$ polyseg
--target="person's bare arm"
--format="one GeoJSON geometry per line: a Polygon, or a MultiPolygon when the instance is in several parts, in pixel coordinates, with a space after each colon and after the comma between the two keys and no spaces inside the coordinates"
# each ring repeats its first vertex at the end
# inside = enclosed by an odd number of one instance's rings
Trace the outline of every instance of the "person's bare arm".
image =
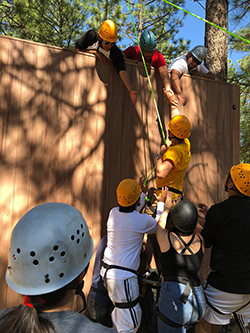
{"type": "Polygon", "coordinates": [[[162,161],[162,159],[158,159],[156,169],[156,176],[161,179],[161,178],[165,178],[173,167],[175,165],[173,165],[171,160],[168,160],[162,161]]]}
{"type": "Polygon", "coordinates": [[[206,78],[214,80],[214,75],[210,72],[207,73],[202,75],[205,79],[206,78]]]}
{"type": "Polygon", "coordinates": [[[169,249],[168,234],[168,230],[164,227],[166,227],[167,218],[170,210],[172,206],[172,193],[167,190],[169,189],[165,188],[161,190],[166,192],[165,208],[158,221],[156,229],[156,235],[158,243],[160,247],[161,252],[164,252],[168,250],[169,249]]]}
{"type": "Polygon", "coordinates": [[[162,145],[160,151],[160,155],[162,155],[158,158],[156,166],[156,176],[159,178],[165,178],[170,171],[173,167],[174,165],[172,161],[170,160],[164,160],[163,162],[163,156],[167,149],[167,147],[166,145],[162,145]]]}
{"type": "Polygon", "coordinates": [[[186,104],[186,100],[182,92],[180,84],[180,78],[181,74],[177,70],[173,69],[171,72],[171,84],[172,88],[180,102],[183,106],[186,104]]]}
{"type": "Polygon", "coordinates": [[[133,105],[135,105],[137,103],[137,99],[136,95],[138,92],[133,89],[132,86],[129,76],[126,70],[121,70],[119,73],[121,79],[128,90],[130,94],[130,97],[133,105]]]}
{"type": "Polygon", "coordinates": [[[162,66],[158,68],[161,79],[162,79],[164,88],[163,89],[169,104],[174,106],[178,106],[178,100],[173,91],[172,91],[170,79],[168,71],[167,66],[162,66]]]}
{"type": "Polygon", "coordinates": [[[189,73],[193,76],[200,77],[202,77],[210,79],[214,79],[214,77],[212,73],[210,72],[209,72],[205,74],[201,74],[198,70],[195,69],[193,70],[189,73]]]}

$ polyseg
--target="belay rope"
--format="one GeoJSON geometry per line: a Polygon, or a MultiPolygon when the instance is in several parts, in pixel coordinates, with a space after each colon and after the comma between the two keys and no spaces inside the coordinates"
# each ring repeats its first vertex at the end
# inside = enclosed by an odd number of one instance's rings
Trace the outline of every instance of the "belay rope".
{"type": "MultiPolygon", "coordinates": [[[[140,43],[136,29],[133,15],[129,1],[130,0],[127,0],[128,7],[130,12],[132,23],[134,28],[137,41],[141,53],[142,61],[144,66],[148,81],[151,92],[153,99],[159,124],[160,126],[162,137],[164,141],[165,145],[167,145],[166,139],[162,124],[161,119],[156,102],[155,98],[154,93],[150,79],[147,68],[143,53],[141,47],[140,43]]],[[[186,13],[195,17],[202,21],[207,23],[219,29],[224,31],[233,36],[243,40],[244,41],[250,44],[250,41],[227,30],[217,25],[202,18],[201,17],[190,12],[185,9],[178,6],[166,0],[163,0],[163,1],[176,8],[181,10],[186,13]]],[[[142,184],[145,186],[149,178],[152,174],[156,168],[156,164],[154,167],[147,177],[144,183],[142,184]]]]}
{"type": "MultiPolygon", "coordinates": [[[[147,77],[151,92],[155,107],[156,111],[157,117],[161,131],[162,137],[166,146],[167,143],[166,142],[165,134],[163,128],[162,123],[158,109],[154,94],[150,78],[148,72],[144,56],[141,48],[139,38],[136,29],[134,19],[129,1],[127,0],[128,5],[131,16],[132,23],[134,28],[137,41],[140,51],[144,66],[147,77]]],[[[154,167],[150,173],[145,180],[143,185],[145,186],[146,183],[153,172],[156,168],[156,166],[154,166],[154,167]]]]}

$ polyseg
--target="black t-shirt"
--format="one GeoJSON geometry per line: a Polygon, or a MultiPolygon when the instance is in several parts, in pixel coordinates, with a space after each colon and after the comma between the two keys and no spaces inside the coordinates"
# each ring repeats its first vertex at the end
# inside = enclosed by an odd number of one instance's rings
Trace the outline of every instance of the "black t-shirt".
{"type": "Polygon", "coordinates": [[[209,210],[206,217],[206,222],[202,234],[205,240],[206,244],[212,244],[212,249],[210,266],[213,271],[209,274],[208,283],[217,289],[227,292],[241,294],[250,294],[250,197],[241,197],[233,196],[218,204],[213,205],[209,210]]]}
{"type": "MultiPolygon", "coordinates": [[[[97,32],[93,30],[89,30],[84,33],[78,40],[75,45],[76,48],[80,50],[88,50],[86,49],[92,50],[90,49],[98,50],[102,49],[101,43],[99,41],[98,34],[97,32]]],[[[112,61],[116,69],[117,73],[118,73],[123,70],[126,70],[124,59],[123,55],[121,51],[117,46],[118,45],[114,45],[111,49],[109,53],[109,57],[112,61]]]]}

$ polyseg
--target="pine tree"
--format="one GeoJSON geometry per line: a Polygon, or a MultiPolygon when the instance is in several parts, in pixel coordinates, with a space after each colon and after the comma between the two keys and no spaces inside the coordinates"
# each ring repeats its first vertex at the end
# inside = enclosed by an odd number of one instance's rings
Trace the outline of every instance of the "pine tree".
{"type": "MultiPolygon", "coordinates": [[[[234,37],[230,37],[230,48],[236,51],[246,52],[246,54],[243,58],[238,61],[239,69],[238,71],[232,64],[229,68],[230,70],[228,78],[229,82],[236,83],[240,86],[241,93],[240,98],[240,128],[241,132],[240,141],[241,146],[240,150],[241,156],[241,161],[246,163],[250,163],[250,44],[234,37]]],[[[236,34],[250,41],[250,23],[244,28],[237,31],[236,30],[236,34]]]]}
{"type": "Polygon", "coordinates": [[[86,5],[86,2],[82,0],[73,0],[69,1],[65,0],[5,0],[0,5],[1,33],[7,35],[57,46],[68,47],[79,35],[83,23],[88,17],[89,9],[86,5]]]}
{"type": "MultiPolygon", "coordinates": [[[[84,31],[90,29],[98,30],[102,22],[107,19],[112,19],[116,24],[118,28],[118,36],[119,46],[123,48],[137,43],[135,32],[132,23],[127,1],[123,0],[44,0],[5,0],[0,3],[0,14],[1,24],[0,33],[11,36],[57,46],[68,48],[73,48],[76,41],[84,31]]],[[[178,11],[177,9],[161,0],[139,0],[130,3],[136,23],[137,33],[140,35],[143,30],[149,29],[153,31],[157,38],[158,43],[157,48],[163,53],[168,63],[182,52],[186,52],[189,42],[182,39],[176,39],[177,30],[182,26],[183,17],[178,17],[178,11]]],[[[178,5],[183,4],[185,0],[172,0],[178,5]]]]}
{"type": "MultiPolygon", "coordinates": [[[[182,27],[184,19],[186,15],[183,11],[179,17],[180,11],[174,7],[161,0],[139,0],[137,1],[133,1],[130,5],[135,24],[135,26],[138,37],[140,37],[141,33],[146,30],[150,30],[155,34],[157,41],[157,48],[164,56],[167,62],[170,63],[171,61],[182,53],[187,52],[190,42],[182,39],[176,39],[176,35],[180,27],[182,27]]],[[[128,21],[123,31],[123,35],[130,39],[130,45],[136,45],[137,41],[134,27],[131,19],[130,22],[128,21]]],[[[174,0],[170,2],[183,7],[185,0],[174,0]]],[[[126,14],[130,16],[130,11],[126,14]]]]}
{"type": "MultiPolygon", "coordinates": [[[[205,29],[205,46],[207,49],[207,55],[205,61],[205,65],[210,71],[214,76],[216,80],[227,82],[227,69],[228,47],[228,34],[222,30],[207,23],[206,22],[205,29]]],[[[206,20],[215,24],[227,30],[228,30],[228,0],[206,0],[206,20]]]]}

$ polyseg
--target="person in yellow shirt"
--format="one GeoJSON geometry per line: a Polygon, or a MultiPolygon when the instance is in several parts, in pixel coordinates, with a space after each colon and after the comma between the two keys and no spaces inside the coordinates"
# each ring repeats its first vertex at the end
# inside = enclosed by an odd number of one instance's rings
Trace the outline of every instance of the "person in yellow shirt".
{"type": "Polygon", "coordinates": [[[182,190],[183,184],[183,179],[191,158],[190,145],[188,138],[191,133],[191,124],[189,120],[186,116],[182,115],[177,115],[171,119],[168,124],[168,134],[171,144],[168,148],[166,145],[161,145],[160,152],[157,156],[156,173],[156,185],[157,189],[156,194],[158,195],[162,187],[167,186],[169,190],[173,193],[173,200],[176,200],[179,194],[182,198],[183,196],[182,190]]]}
{"type": "MultiPolygon", "coordinates": [[[[167,186],[170,192],[172,192],[172,199],[177,200],[179,195],[183,199],[182,186],[183,188],[183,179],[187,168],[191,158],[190,145],[188,138],[190,136],[191,124],[188,118],[183,115],[176,115],[168,122],[168,137],[172,144],[168,147],[163,144],[160,149],[160,153],[157,155],[156,174],[156,189],[154,188],[149,189],[146,201],[147,204],[143,207],[142,212],[155,217],[156,215],[156,209],[157,199],[160,195],[163,187],[167,186]]],[[[160,260],[160,251],[159,246],[154,236],[150,235],[150,241],[153,247],[154,259],[159,272],[162,270],[160,260]]]]}

